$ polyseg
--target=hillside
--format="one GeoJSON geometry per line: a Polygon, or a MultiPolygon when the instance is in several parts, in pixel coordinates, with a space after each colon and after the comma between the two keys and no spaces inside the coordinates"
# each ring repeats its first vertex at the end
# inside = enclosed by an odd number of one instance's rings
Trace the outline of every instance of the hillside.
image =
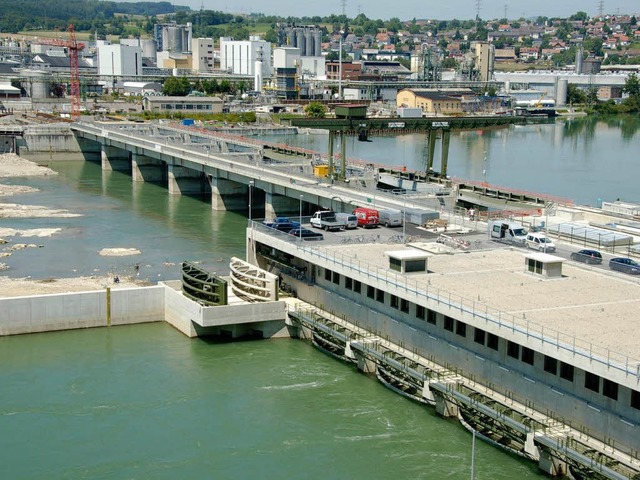
{"type": "Polygon", "coordinates": [[[22,30],[51,30],[56,29],[65,30],[70,23],[76,24],[78,30],[89,30],[100,27],[112,21],[117,14],[151,16],[166,14],[188,9],[188,7],[175,7],[169,1],[155,2],[138,2],[134,3],[92,0],[0,0],[0,31],[7,33],[15,33],[22,30]]]}

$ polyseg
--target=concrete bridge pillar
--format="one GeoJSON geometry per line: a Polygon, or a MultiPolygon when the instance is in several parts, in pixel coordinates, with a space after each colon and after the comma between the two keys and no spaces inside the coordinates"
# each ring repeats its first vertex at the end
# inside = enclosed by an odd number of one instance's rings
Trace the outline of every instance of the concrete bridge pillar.
{"type": "Polygon", "coordinates": [[[209,179],[211,190],[211,207],[213,210],[222,211],[228,210],[245,211],[248,207],[249,186],[220,177],[212,176],[209,179]]]}
{"type": "Polygon", "coordinates": [[[458,417],[458,406],[452,402],[440,395],[436,394],[435,396],[436,404],[436,413],[446,418],[451,417],[458,417]]]}
{"type": "Polygon", "coordinates": [[[539,465],[539,469],[551,476],[558,476],[558,477],[566,475],[568,470],[566,463],[552,456],[550,452],[545,450],[540,451],[539,465]]]}
{"type": "Polygon", "coordinates": [[[300,198],[292,198],[267,191],[265,193],[265,219],[274,218],[285,214],[298,212],[299,210],[300,198]]]}
{"type": "Polygon", "coordinates": [[[132,156],[132,180],[135,182],[163,182],[166,178],[164,167],[164,162],[141,154],[133,153],[132,156]]]}
{"type": "Polygon", "coordinates": [[[129,172],[131,167],[130,158],[130,152],[119,148],[103,144],[101,147],[101,153],[102,171],[122,171],[129,172]]]}
{"type": "Polygon", "coordinates": [[[435,130],[428,130],[427,135],[428,140],[427,159],[426,172],[427,174],[432,170],[433,166],[435,153],[436,139],[437,135],[435,130]]]}
{"type": "Polygon", "coordinates": [[[448,158],[450,139],[450,130],[442,130],[442,138],[441,161],[441,174],[443,177],[447,175],[448,163],[448,158]]]}
{"type": "Polygon", "coordinates": [[[356,360],[357,369],[364,373],[371,374],[375,373],[377,366],[375,362],[365,356],[359,351],[351,350],[356,360]]]}
{"type": "Polygon", "coordinates": [[[205,193],[208,187],[206,184],[203,173],[183,166],[168,164],[168,190],[170,195],[197,194],[205,193]]]}

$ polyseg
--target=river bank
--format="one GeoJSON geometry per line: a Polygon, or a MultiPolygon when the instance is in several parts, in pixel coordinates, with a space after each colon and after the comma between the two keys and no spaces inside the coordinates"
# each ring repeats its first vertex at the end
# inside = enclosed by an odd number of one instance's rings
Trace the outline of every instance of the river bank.
{"type": "MultiPolygon", "coordinates": [[[[13,154],[1,154],[0,159],[0,219],[49,218],[74,218],[82,215],[63,209],[53,209],[46,206],[32,205],[24,205],[6,202],[1,200],[15,195],[37,193],[38,189],[28,186],[3,183],[3,179],[25,177],[58,175],[54,170],[42,166],[13,154]]],[[[65,278],[50,278],[35,280],[28,278],[16,279],[0,275],[0,297],[63,293],[77,291],[101,290],[107,287],[118,288],[128,288],[150,284],[135,277],[118,276],[116,284],[114,275],[102,274],[93,276],[84,276],[65,278]]],[[[14,252],[19,250],[45,248],[36,240],[61,234],[62,228],[41,228],[21,229],[6,225],[0,226],[0,259],[5,261],[0,263],[0,270],[6,271],[12,268],[6,263],[14,252]]],[[[131,249],[114,248],[96,252],[96,256],[116,256],[139,254],[139,250],[131,249]]]]}

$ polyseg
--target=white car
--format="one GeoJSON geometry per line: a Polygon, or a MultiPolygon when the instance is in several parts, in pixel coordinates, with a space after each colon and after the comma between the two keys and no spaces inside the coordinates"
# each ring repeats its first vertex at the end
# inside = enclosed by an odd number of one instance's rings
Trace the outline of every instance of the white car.
{"type": "Polygon", "coordinates": [[[542,233],[529,233],[526,238],[526,242],[525,243],[527,248],[533,249],[537,250],[541,252],[555,252],[556,246],[551,240],[542,233]]]}

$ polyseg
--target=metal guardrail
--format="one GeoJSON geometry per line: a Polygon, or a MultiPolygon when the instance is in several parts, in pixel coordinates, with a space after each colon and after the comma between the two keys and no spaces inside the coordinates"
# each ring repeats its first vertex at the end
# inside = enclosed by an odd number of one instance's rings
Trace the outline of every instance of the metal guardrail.
{"type": "Polygon", "coordinates": [[[613,369],[627,376],[631,376],[640,382],[640,361],[580,339],[574,336],[565,334],[557,330],[538,325],[528,320],[524,320],[506,312],[492,308],[479,302],[462,297],[422,283],[420,284],[407,278],[362,261],[353,262],[353,257],[344,256],[336,252],[330,253],[318,248],[297,244],[296,248],[331,265],[336,265],[366,278],[370,278],[422,299],[436,302],[446,307],[472,316],[488,325],[508,330],[513,334],[522,336],[529,340],[537,340],[543,345],[548,345],[591,362],[595,362],[608,369],[613,369]]]}

